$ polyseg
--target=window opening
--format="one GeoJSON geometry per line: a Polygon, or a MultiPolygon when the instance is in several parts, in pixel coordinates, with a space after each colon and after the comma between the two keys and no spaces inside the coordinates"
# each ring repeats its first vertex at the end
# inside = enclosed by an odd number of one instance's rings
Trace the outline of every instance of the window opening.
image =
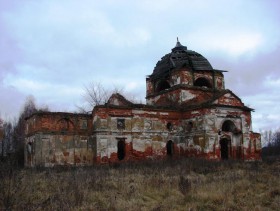
{"type": "Polygon", "coordinates": [[[166,80],[162,80],[164,81],[160,81],[157,85],[156,90],[156,92],[159,92],[166,89],[170,88],[170,85],[166,80]]]}
{"type": "Polygon", "coordinates": [[[212,86],[210,82],[209,83],[208,79],[200,77],[201,78],[197,78],[194,83],[194,87],[195,86],[201,87],[212,88],[212,86]]]}
{"type": "Polygon", "coordinates": [[[193,127],[193,122],[189,121],[191,122],[188,122],[186,129],[189,133],[192,129],[193,127]]]}
{"type": "Polygon", "coordinates": [[[117,119],[117,129],[122,130],[126,129],[125,128],[125,119],[117,119]]]}
{"type": "Polygon", "coordinates": [[[172,129],[172,123],[170,122],[168,122],[166,126],[166,127],[170,132],[172,129]]]}

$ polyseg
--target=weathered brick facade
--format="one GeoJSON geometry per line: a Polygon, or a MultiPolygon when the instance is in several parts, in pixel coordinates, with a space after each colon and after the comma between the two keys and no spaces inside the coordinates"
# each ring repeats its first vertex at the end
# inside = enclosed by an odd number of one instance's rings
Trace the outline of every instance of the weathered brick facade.
{"type": "Polygon", "coordinates": [[[240,99],[231,91],[225,88],[223,71],[214,69],[204,57],[194,51],[189,50],[178,42],[172,52],[164,56],[157,64],[152,74],[146,78],[147,87],[146,92],[147,104],[135,104],[127,100],[119,94],[113,94],[105,105],[94,106],[92,115],[65,113],[54,113],[48,112],[35,114],[27,119],[26,137],[26,166],[32,166],[41,165],[45,166],[62,165],[91,165],[95,163],[121,162],[148,159],[162,159],[168,157],[198,157],[217,160],[224,159],[260,160],[261,144],[261,135],[252,131],[251,113],[252,109],[245,106],[240,99]]]}

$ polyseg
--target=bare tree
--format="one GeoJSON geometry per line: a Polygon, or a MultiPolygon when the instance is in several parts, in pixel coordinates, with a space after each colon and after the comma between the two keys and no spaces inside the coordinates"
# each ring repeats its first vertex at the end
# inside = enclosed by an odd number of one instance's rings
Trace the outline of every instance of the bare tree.
{"type": "Polygon", "coordinates": [[[119,86],[113,85],[113,89],[106,88],[99,82],[92,82],[85,86],[84,87],[84,92],[82,95],[82,97],[84,101],[84,105],[76,106],[77,107],[79,112],[84,113],[90,113],[95,106],[99,105],[103,105],[107,103],[110,97],[114,94],[120,94],[126,97],[128,96],[127,100],[134,103],[141,103],[141,100],[137,100],[137,99],[134,94],[130,93],[125,93],[123,88],[117,87],[119,86]]]}
{"type": "Polygon", "coordinates": [[[91,107],[93,107],[96,105],[100,105],[105,104],[108,100],[110,96],[110,92],[103,87],[100,83],[96,83],[92,82],[87,86],[85,86],[85,90],[84,99],[88,102],[91,107]]]}
{"type": "Polygon", "coordinates": [[[25,131],[25,119],[30,116],[34,113],[42,111],[49,111],[48,107],[46,106],[43,108],[38,109],[35,102],[35,98],[31,95],[27,97],[19,117],[16,123],[15,124],[13,136],[15,152],[15,155],[20,165],[23,165],[24,159],[24,149],[25,131]]]}
{"type": "Polygon", "coordinates": [[[3,127],[3,132],[2,149],[2,157],[7,156],[7,154],[8,154],[12,153],[13,149],[13,132],[14,128],[11,122],[4,122],[3,127]]]}
{"type": "Polygon", "coordinates": [[[4,150],[3,151],[4,148],[4,122],[1,118],[0,116],[0,135],[1,149],[1,154],[3,158],[4,150]]]}
{"type": "Polygon", "coordinates": [[[108,102],[109,99],[112,94],[117,93],[122,94],[123,92],[123,88],[119,88],[115,86],[112,90],[105,88],[101,83],[97,82],[92,82],[90,83],[84,87],[84,92],[82,95],[83,101],[84,99],[85,104],[81,106],[77,106],[79,112],[84,113],[90,113],[94,107],[95,106],[99,105],[103,105],[108,102]]]}
{"type": "Polygon", "coordinates": [[[82,97],[85,103],[83,104],[85,105],[77,105],[79,112],[84,113],[90,113],[92,110],[94,106],[99,105],[105,104],[108,101],[109,97],[109,91],[102,86],[101,83],[92,82],[88,85],[85,85],[84,88],[84,92],[82,95],[82,97]]]}
{"type": "Polygon", "coordinates": [[[263,139],[266,143],[265,142],[265,147],[262,148],[262,156],[264,157],[275,156],[279,156],[280,154],[280,132],[278,131],[273,132],[271,131],[266,131],[262,133],[262,141],[263,139]]]}

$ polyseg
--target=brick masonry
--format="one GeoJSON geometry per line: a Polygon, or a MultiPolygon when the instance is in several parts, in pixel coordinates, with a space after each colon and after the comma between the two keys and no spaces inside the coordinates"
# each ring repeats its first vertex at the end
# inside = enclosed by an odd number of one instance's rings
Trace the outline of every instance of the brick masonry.
{"type": "Polygon", "coordinates": [[[99,105],[94,107],[91,115],[57,112],[46,112],[34,114],[26,119],[25,166],[86,165],[143,160],[149,160],[182,157],[197,157],[218,160],[226,159],[261,160],[261,137],[259,133],[252,132],[251,109],[244,105],[240,98],[231,91],[225,88],[223,71],[213,69],[205,58],[177,43],[176,47],[172,49],[172,53],[165,56],[157,65],[153,73],[146,78],[146,104],[135,104],[127,100],[122,95],[114,93],[105,105],[99,105]],[[166,61],[167,56],[174,66],[166,69],[166,61]]]}

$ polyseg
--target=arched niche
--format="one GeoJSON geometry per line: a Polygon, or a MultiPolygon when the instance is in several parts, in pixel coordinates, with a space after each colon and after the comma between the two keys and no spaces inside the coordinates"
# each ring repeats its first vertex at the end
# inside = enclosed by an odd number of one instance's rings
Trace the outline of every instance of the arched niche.
{"type": "Polygon", "coordinates": [[[68,130],[72,130],[74,127],[74,125],[72,121],[67,118],[60,118],[62,119],[58,120],[56,126],[58,130],[66,131],[68,130]]]}

